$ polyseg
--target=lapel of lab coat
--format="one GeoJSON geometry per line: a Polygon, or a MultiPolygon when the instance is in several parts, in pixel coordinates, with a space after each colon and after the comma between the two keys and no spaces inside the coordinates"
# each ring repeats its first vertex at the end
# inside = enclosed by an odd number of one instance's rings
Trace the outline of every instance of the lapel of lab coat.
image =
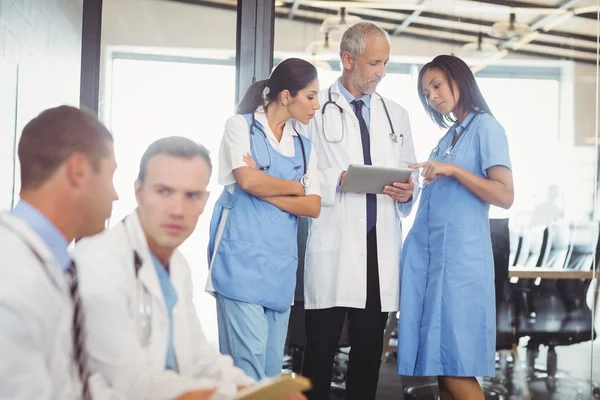
{"type": "MultiPolygon", "coordinates": [[[[346,130],[345,134],[346,136],[342,142],[333,146],[344,148],[350,158],[347,160],[350,164],[352,163],[363,164],[363,157],[361,135],[358,121],[353,108],[341,92],[339,88],[340,83],[338,79],[332,86],[331,95],[333,101],[343,109],[344,125],[346,130]]],[[[371,112],[371,121],[373,120],[373,116],[371,112]]],[[[347,166],[342,167],[346,168],[347,166]]]]}
{"type": "Polygon", "coordinates": [[[391,131],[389,127],[388,119],[383,108],[381,97],[377,93],[372,93],[370,100],[370,139],[371,157],[372,165],[377,166],[386,166],[386,160],[382,160],[381,157],[385,153],[381,147],[383,145],[391,145],[389,134],[391,131]]]}
{"type": "MultiPolygon", "coordinates": [[[[144,233],[136,210],[125,219],[124,224],[126,233],[133,251],[137,252],[142,261],[142,266],[138,273],[138,279],[143,286],[147,289],[150,294],[156,298],[161,306],[161,311],[165,316],[167,312],[162,290],[146,238],[144,233]]],[[[134,260],[131,254],[132,269],[134,260]]]]}
{"type": "MultiPolygon", "coordinates": [[[[182,255],[176,249],[171,258],[169,267],[171,282],[177,295],[177,302],[173,310],[173,340],[177,363],[181,373],[189,370],[193,354],[189,329],[187,297],[191,295],[187,289],[191,277],[182,255]]],[[[137,251],[143,262],[142,268],[139,270],[138,277],[140,281],[157,300],[152,304],[160,304],[161,316],[163,321],[168,321],[168,316],[163,294],[143,229],[136,210],[126,218],[125,225],[126,232],[131,242],[132,248],[137,251]]]]}
{"type": "Polygon", "coordinates": [[[340,83],[337,79],[331,87],[332,100],[343,109],[345,113],[349,114],[355,121],[359,121],[358,120],[355,115],[353,107],[351,106],[341,92],[339,88],[340,83]]]}
{"type": "Polygon", "coordinates": [[[31,250],[40,261],[40,268],[44,268],[42,272],[46,274],[60,291],[68,294],[68,284],[65,273],[60,268],[50,250],[41,238],[23,221],[17,217],[7,213],[2,213],[0,216],[0,222],[17,235],[31,250]]]}

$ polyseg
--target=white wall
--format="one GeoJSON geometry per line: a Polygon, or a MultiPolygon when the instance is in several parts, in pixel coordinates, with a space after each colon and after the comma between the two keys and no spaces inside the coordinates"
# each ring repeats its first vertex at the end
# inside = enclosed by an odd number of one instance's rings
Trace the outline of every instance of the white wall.
{"type": "Polygon", "coordinates": [[[14,196],[19,191],[20,171],[15,159],[14,146],[24,125],[33,117],[45,109],[66,103],[77,107],[79,100],[81,49],[82,0],[0,0],[0,188],[0,208],[5,209],[10,207],[14,196]],[[13,189],[13,177],[17,185],[13,189]]]}

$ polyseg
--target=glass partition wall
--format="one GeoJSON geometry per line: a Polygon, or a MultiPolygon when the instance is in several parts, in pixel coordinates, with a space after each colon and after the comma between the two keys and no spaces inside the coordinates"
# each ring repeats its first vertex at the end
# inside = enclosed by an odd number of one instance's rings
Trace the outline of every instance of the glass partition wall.
{"type": "Polygon", "coordinates": [[[236,20],[235,3],[233,10],[205,7],[174,1],[158,0],[154,1],[140,0],[124,1],[116,0],[104,0],[102,41],[101,108],[100,114],[115,136],[115,150],[119,167],[115,175],[115,185],[120,198],[114,205],[110,226],[116,224],[136,207],[133,185],[138,173],[140,159],[147,146],[155,140],[166,136],[181,135],[201,143],[209,149],[213,160],[213,175],[209,186],[210,198],[193,234],[180,249],[191,265],[194,287],[194,299],[205,334],[211,343],[218,345],[215,299],[203,291],[208,271],[206,252],[210,215],[222,188],[217,183],[219,145],[226,119],[235,111],[235,38],[236,20]]]}
{"type": "MultiPolygon", "coordinates": [[[[274,64],[290,56],[303,57],[317,65],[321,89],[329,86],[340,76],[339,41],[344,27],[359,20],[375,22],[391,34],[391,59],[377,92],[403,106],[409,113],[417,158],[425,161],[444,131],[438,129],[426,115],[417,96],[417,76],[422,65],[440,54],[453,54],[464,58],[476,73],[477,82],[496,117],[508,135],[515,185],[515,202],[509,211],[493,207],[490,214],[495,257],[497,317],[497,377],[481,379],[487,398],[578,399],[597,398],[600,379],[600,345],[596,339],[597,281],[595,277],[600,216],[598,193],[598,1],[529,0],[521,2],[458,0],[351,2],[284,0],[275,2],[274,64]]],[[[133,188],[140,156],[151,141],[167,135],[185,135],[209,147],[218,171],[217,154],[225,120],[234,112],[235,96],[236,1],[219,0],[197,2],[162,0],[104,0],[101,115],[115,135],[119,169],[114,179],[121,198],[115,205],[111,226],[136,207],[133,188]]],[[[218,343],[214,300],[203,291],[207,273],[206,250],[209,217],[221,188],[214,173],[210,187],[212,196],[193,236],[182,247],[192,267],[198,313],[210,342],[218,343]]],[[[401,377],[395,374],[396,332],[393,312],[386,332],[385,361],[382,365],[378,399],[435,399],[438,393],[433,380],[401,377]]],[[[302,308],[294,307],[284,369],[300,371],[303,341],[302,308]]],[[[334,367],[332,396],[343,397],[348,349],[342,339],[334,367]]],[[[415,211],[402,224],[404,236],[411,230],[415,211]]],[[[302,289],[299,285],[296,305],[302,305],[302,289]]]]}
{"type": "MultiPolygon", "coordinates": [[[[600,367],[594,315],[596,308],[596,249],[598,242],[597,183],[598,1],[544,1],[510,2],[454,0],[436,1],[407,1],[366,4],[283,1],[279,10],[288,17],[277,18],[275,28],[275,62],[291,56],[303,57],[318,66],[321,89],[333,84],[341,73],[338,53],[341,34],[347,26],[361,20],[375,22],[391,34],[391,55],[386,76],[378,86],[378,93],[402,105],[409,113],[417,158],[424,161],[444,132],[436,127],[424,111],[417,94],[417,81],[420,68],[439,54],[452,54],[465,59],[476,74],[477,82],[494,115],[506,130],[514,174],[515,203],[508,211],[492,206],[490,217],[496,274],[497,332],[497,370],[494,379],[481,379],[487,398],[584,399],[599,397],[600,367]]],[[[434,399],[438,393],[435,381],[396,376],[396,334],[394,314],[390,318],[385,344],[386,362],[382,364],[378,399],[399,398],[398,391],[409,399],[434,399]]],[[[290,369],[300,371],[303,341],[302,290],[297,290],[297,304],[293,310],[290,328],[290,369]]],[[[333,395],[343,396],[349,348],[347,337],[342,337],[334,365],[333,395]]],[[[403,235],[407,234],[412,227],[415,210],[403,222],[403,235]]]]}

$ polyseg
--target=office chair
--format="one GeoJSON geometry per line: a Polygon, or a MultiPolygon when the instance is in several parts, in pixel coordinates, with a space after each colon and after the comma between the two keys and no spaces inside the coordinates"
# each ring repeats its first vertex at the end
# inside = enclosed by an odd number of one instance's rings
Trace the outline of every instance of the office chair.
{"type": "MultiPolygon", "coordinates": [[[[308,219],[301,216],[298,220],[298,259],[297,280],[295,293],[294,304],[291,309],[285,348],[286,349],[282,368],[284,372],[290,372],[301,373],[303,357],[306,339],[305,332],[303,285],[304,273],[304,266],[306,243],[308,232],[308,219]]],[[[332,376],[332,382],[331,387],[335,390],[345,390],[347,365],[349,354],[349,348],[348,320],[346,317],[338,345],[338,351],[333,361],[334,365],[332,376]]]]}
{"type": "MultiPolygon", "coordinates": [[[[538,267],[542,265],[543,260],[547,258],[546,254],[549,248],[549,231],[547,227],[543,226],[536,226],[522,231],[522,245],[518,257],[515,262],[515,267],[528,267],[526,268],[538,267]]],[[[528,279],[510,278],[511,285],[510,290],[514,298],[513,305],[517,314],[529,318],[535,318],[535,312],[531,292],[538,282],[536,280],[528,279]]],[[[518,342],[519,337],[516,333],[514,340],[518,342]]]]}
{"type": "Polygon", "coordinates": [[[490,227],[494,260],[495,282],[496,306],[496,350],[508,350],[512,349],[514,341],[513,336],[511,297],[508,272],[509,268],[511,248],[509,223],[508,219],[492,219],[490,222],[490,227]]]}
{"type": "MultiPolygon", "coordinates": [[[[563,388],[572,392],[570,398],[582,398],[588,394],[600,399],[600,387],[596,382],[589,383],[567,375],[564,380],[557,376],[557,357],[555,347],[560,346],[567,346],[594,340],[597,335],[592,325],[592,314],[586,300],[592,279],[565,280],[547,279],[537,279],[535,285],[528,287],[528,293],[531,308],[525,313],[518,314],[517,337],[529,336],[526,361],[527,361],[528,382],[545,381],[546,389],[551,393],[556,392],[559,379],[563,388]],[[548,347],[547,362],[546,368],[536,367],[535,362],[539,353],[540,344],[548,347]]],[[[556,247],[550,250],[548,261],[552,267],[558,268],[564,258],[562,268],[580,270],[592,270],[594,261],[598,261],[598,235],[593,222],[579,225],[572,225],[566,234],[562,228],[554,226],[550,229],[554,237],[550,243],[556,247]],[[566,235],[571,238],[566,257],[564,257],[564,242],[566,235]]]]}
{"type": "Polygon", "coordinates": [[[304,267],[305,253],[308,230],[308,219],[304,217],[298,217],[298,233],[297,237],[298,257],[298,265],[296,277],[296,285],[294,299],[294,303],[291,309],[285,348],[285,353],[283,365],[283,372],[289,372],[300,373],[302,367],[303,351],[305,344],[304,302],[303,291],[304,267]]]}
{"type": "Polygon", "coordinates": [[[559,269],[563,268],[566,264],[569,253],[571,238],[571,230],[569,224],[562,222],[555,222],[548,227],[548,231],[549,249],[546,253],[544,258],[541,264],[547,267],[559,269]]]}
{"type": "Polygon", "coordinates": [[[522,236],[519,230],[513,228],[509,228],[510,251],[509,260],[509,266],[514,266],[520,251],[522,242],[522,236]]]}

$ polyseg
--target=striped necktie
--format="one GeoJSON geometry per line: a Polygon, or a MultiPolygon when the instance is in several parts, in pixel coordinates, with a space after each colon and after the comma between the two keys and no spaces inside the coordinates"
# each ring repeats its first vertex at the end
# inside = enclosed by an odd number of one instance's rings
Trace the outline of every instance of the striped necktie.
{"type": "Polygon", "coordinates": [[[70,295],[73,303],[73,322],[72,326],[73,346],[73,352],[74,358],[82,385],[82,400],[92,400],[89,385],[89,372],[87,368],[87,355],[85,345],[85,337],[84,320],[81,300],[78,289],[78,281],[75,263],[72,261],[67,271],[70,277],[69,286],[70,295]]]}

